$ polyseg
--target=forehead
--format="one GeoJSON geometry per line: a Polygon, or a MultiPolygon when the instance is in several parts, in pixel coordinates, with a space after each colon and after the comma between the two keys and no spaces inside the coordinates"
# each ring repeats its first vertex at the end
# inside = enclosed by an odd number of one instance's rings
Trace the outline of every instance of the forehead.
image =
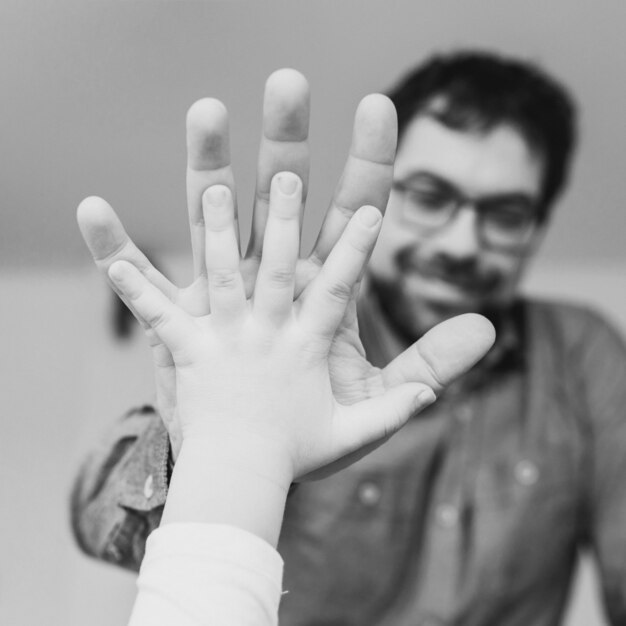
{"type": "Polygon", "coordinates": [[[395,179],[404,180],[420,172],[427,172],[445,179],[467,193],[481,195],[514,192],[524,192],[534,195],[539,195],[544,161],[512,125],[502,124],[486,131],[465,131],[451,129],[431,117],[419,116],[412,120],[403,133],[398,149],[395,166],[395,179]]]}

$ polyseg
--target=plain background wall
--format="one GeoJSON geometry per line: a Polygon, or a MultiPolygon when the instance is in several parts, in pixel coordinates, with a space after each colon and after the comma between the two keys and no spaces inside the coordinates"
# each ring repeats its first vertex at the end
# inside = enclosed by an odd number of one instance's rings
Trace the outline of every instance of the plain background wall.
{"type": "MultiPolygon", "coordinates": [[[[311,137],[313,165],[304,247],[319,224],[347,151],[354,108],[364,94],[386,88],[407,68],[433,51],[476,45],[534,59],[559,76],[576,92],[582,112],[582,144],[573,179],[527,284],[530,291],[596,302],[626,331],[624,162],[626,93],[623,77],[626,55],[622,34],[626,11],[623,1],[453,1],[292,0],[284,2],[23,2],[3,0],[0,8],[0,310],[2,428],[0,446],[0,623],[15,626],[39,624],[112,626],[125,623],[134,592],[134,576],[84,558],[74,549],[68,526],[67,495],[79,458],[107,424],[129,407],[152,399],[150,361],[138,332],[129,343],[114,343],[110,328],[110,295],[90,265],[74,222],[74,209],[82,197],[95,193],[106,197],[116,208],[130,231],[182,281],[188,278],[187,231],[184,203],[184,115],[190,103],[209,94],[223,99],[231,113],[232,154],[239,186],[239,201],[244,231],[253,189],[263,83],[268,74],[277,67],[294,66],[310,78],[313,96],[311,137]]],[[[593,571],[585,567],[567,626],[594,626],[602,623],[595,600],[593,571]]]]}

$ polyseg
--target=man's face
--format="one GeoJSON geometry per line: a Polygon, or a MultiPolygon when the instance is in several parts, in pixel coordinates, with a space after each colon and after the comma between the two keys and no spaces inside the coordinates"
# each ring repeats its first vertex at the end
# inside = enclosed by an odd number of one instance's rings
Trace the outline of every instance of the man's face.
{"type": "Polygon", "coordinates": [[[499,125],[488,131],[474,132],[452,130],[430,117],[418,116],[407,127],[400,142],[395,165],[394,180],[396,184],[391,194],[383,227],[369,266],[371,277],[375,282],[387,311],[397,325],[410,335],[419,335],[440,321],[464,312],[477,312],[504,306],[512,300],[525,262],[537,243],[541,229],[531,226],[527,235],[512,247],[505,234],[511,223],[509,209],[535,208],[540,198],[543,169],[542,160],[516,129],[508,125],[499,125]],[[460,207],[442,227],[425,227],[421,221],[413,219],[416,198],[461,197],[460,207]],[[485,218],[493,223],[493,229],[485,238],[485,218]],[[504,237],[499,238],[498,229],[504,230],[504,237]]]}

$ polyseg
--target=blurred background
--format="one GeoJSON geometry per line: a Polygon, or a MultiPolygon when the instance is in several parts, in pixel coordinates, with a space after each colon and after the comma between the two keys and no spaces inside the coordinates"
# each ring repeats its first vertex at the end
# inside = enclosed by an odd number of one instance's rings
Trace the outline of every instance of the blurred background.
{"type": "MultiPolygon", "coordinates": [[[[273,70],[290,65],[308,76],[312,89],[312,170],[304,248],[309,248],[347,154],[354,109],[364,94],[385,89],[407,69],[431,53],[461,47],[478,47],[506,52],[539,62],[575,92],[582,112],[582,141],[571,184],[525,287],[533,293],[559,295],[596,304],[626,332],[626,195],[624,162],[626,93],[624,78],[626,4],[621,0],[578,1],[398,0],[306,0],[238,2],[53,2],[4,0],[0,5],[0,312],[2,429],[0,436],[0,623],[15,626],[39,624],[110,626],[126,623],[134,593],[134,575],[85,558],[74,546],[68,522],[68,493],[80,459],[108,424],[131,406],[152,401],[150,358],[138,331],[123,339],[115,339],[113,298],[91,264],[74,221],[75,206],[87,195],[102,195],[115,207],[131,234],[173,278],[184,283],[190,279],[185,194],[185,112],[194,99],[209,95],[223,99],[231,114],[232,157],[238,183],[242,230],[246,232],[253,190],[264,80],[273,70]]],[[[593,566],[587,560],[578,577],[566,626],[598,626],[604,623],[596,597],[593,566]]]]}

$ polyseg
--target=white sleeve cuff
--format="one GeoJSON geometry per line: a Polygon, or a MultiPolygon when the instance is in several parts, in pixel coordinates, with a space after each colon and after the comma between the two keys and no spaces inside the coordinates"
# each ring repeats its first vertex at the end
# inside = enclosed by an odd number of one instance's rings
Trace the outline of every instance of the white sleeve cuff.
{"type": "Polygon", "coordinates": [[[139,592],[131,620],[131,626],[157,626],[175,623],[181,626],[205,624],[232,626],[257,626],[277,624],[277,613],[281,595],[283,562],[276,550],[265,541],[243,529],[228,525],[195,523],[172,523],[160,527],[148,537],[145,556],[137,583],[139,592]]]}

